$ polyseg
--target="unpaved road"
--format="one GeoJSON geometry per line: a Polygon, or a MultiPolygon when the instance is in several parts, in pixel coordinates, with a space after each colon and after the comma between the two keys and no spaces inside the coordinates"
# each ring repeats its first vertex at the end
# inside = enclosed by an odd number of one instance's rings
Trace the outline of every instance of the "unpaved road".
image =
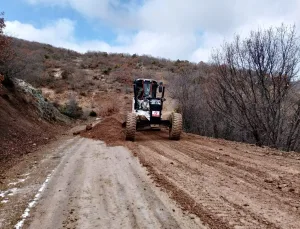
{"type": "MultiPolygon", "coordinates": [[[[185,134],[180,141],[169,141],[166,129],[158,132],[138,132],[135,142],[120,141],[120,135],[113,145],[123,145],[115,147],[108,147],[101,141],[78,137],[69,138],[43,151],[42,158],[28,159],[27,171],[21,168],[15,170],[17,184],[1,185],[10,189],[8,193],[2,190],[0,209],[0,228],[11,228],[21,219],[21,215],[35,197],[47,176],[48,182],[38,197],[25,221],[23,228],[159,228],[273,228],[300,229],[300,154],[287,154],[267,148],[185,134]],[[19,183],[22,177],[27,177],[26,181],[19,183]]],[[[108,132],[113,144],[113,131],[119,136],[123,131],[110,128],[110,124],[104,121],[101,127],[95,128],[95,132],[88,132],[87,136],[95,138],[98,133],[108,132]]],[[[116,121],[112,120],[113,126],[116,121]]]]}
{"type": "Polygon", "coordinates": [[[155,186],[147,175],[146,169],[141,166],[138,161],[128,150],[123,147],[106,147],[104,143],[86,138],[76,138],[68,148],[67,146],[61,154],[65,156],[63,156],[59,165],[53,172],[46,188],[31,215],[25,223],[25,228],[37,229],[74,228],[86,229],[91,228],[195,228],[201,228],[201,224],[194,219],[191,219],[189,215],[184,215],[167,196],[155,186]]]}
{"type": "Polygon", "coordinates": [[[255,146],[185,134],[181,141],[168,141],[168,131],[159,132],[138,132],[135,143],[126,145],[135,153],[152,174],[157,183],[164,187],[171,197],[177,201],[184,209],[197,215],[212,228],[272,228],[300,229],[300,154],[284,156],[282,152],[266,148],[260,148],[255,146]]]}

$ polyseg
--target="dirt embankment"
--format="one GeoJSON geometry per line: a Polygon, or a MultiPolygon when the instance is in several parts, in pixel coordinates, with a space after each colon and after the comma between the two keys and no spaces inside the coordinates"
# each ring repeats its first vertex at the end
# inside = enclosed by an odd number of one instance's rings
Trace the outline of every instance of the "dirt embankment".
{"type": "Polygon", "coordinates": [[[139,159],[152,175],[157,184],[163,189],[180,205],[183,210],[196,214],[211,228],[300,228],[300,155],[296,153],[286,153],[265,147],[261,148],[251,145],[185,134],[180,141],[168,141],[168,132],[164,130],[157,132],[137,132],[136,142],[125,142],[121,124],[112,118],[108,118],[98,125],[89,133],[82,135],[105,141],[109,139],[108,144],[120,144],[128,147],[139,159]]]}
{"type": "Polygon", "coordinates": [[[40,93],[29,85],[22,81],[15,81],[15,86],[8,89],[0,85],[0,174],[20,160],[22,156],[27,154],[37,149],[39,145],[45,144],[55,137],[62,129],[63,122],[66,118],[61,115],[53,106],[43,99],[40,93]]]}

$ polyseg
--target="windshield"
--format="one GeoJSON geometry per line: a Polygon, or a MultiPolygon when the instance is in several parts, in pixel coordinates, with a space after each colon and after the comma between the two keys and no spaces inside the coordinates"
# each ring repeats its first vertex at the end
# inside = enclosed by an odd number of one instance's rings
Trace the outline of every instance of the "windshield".
{"type": "Polygon", "coordinates": [[[145,81],[144,86],[144,97],[152,97],[150,96],[151,88],[151,82],[149,82],[145,81]]]}

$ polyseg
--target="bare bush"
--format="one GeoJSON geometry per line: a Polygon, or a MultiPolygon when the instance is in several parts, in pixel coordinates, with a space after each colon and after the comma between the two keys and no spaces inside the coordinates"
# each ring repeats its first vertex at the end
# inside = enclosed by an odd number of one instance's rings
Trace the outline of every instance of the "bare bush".
{"type": "Polygon", "coordinates": [[[217,131],[214,132],[213,123],[213,115],[210,108],[208,105],[207,98],[205,92],[205,88],[207,87],[206,78],[204,77],[208,76],[198,69],[197,71],[189,70],[182,71],[181,75],[170,75],[166,77],[170,84],[169,91],[172,97],[178,101],[179,105],[176,111],[182,113],[183,117],[183,123],[185,131],[197,134],[212,136],[218,137],[217,131]]]}
{"type": "Polygon", "coordinates": [[[75,71],[73,66],[67,65],[66,65],[62,67],[62,74],[61,72],[62,79],[66,80],[67,79],[71,76],[74,72],[75,71]]]}
{"type": "Polygon", "coordinates": [[[6,36],[3,31],[5,27],[4,13],[0,13],[0,74],[4,77],[2,78],[1,83],[7,86],[12,86],[13,84],[11,80],[11,73],[13,69],[9,67],[9,62],[13,59],[14,55],[14,53],[11,46],[12,42],[11,38],[6,36]]]}
{"type": "Polygon", "coordinates": [[[259,145],[266,145],[291,150],[298,148],[299,143],[298,138],[300,130],[299,125],[300,100],[292,96],[294,80],[299,70],[300,52],[299,41],[294,27],[283,26],[273,29],[273,28],[263,31],[260,30],[251,32],[250,37],[242,40],[238,35],[232,43],[225,43],[222,49],[217,51],[213,55],[213,62],[216,69],[216,77],[213,78],[213,86],[210,91],[211,102],[210,104],[213,109],[224,117],[234,126],[243,130],[259,145]]]}
{"type": "Polygon", "coordinates": [[[80,118],[82,116],[83,112],[81,107],[79,107],[77,102],[75,98],[73,97],[71,97],[67,103],[62,107],[60,111],[65,115],[72,118],[80,118]]]}
{"type": "Polygon", "coordinates": [[[259,30],[252,32],[249,37],[243,40],[238,35],[232,43],[225,43],[220,50],[216,50],[213,54],[213,60],[211,64],[200,63],[187,69],[187,63],[179,60],[175,63],[180,71],[179,75],[175,76],[171,74],[166,78],[170,83],[172,96],[177,99],[180,105],[179,109],[183,114],[185,130],[189,132],[232,140],[254,143],[258,145],[266,145],[287,150],[300,150],[300,113],[299,84],[296,80],[299,68],[300,54],[299,41],[295,31],[295,27],[289,27],[282,25],[281,27],[273,28],[263,31],[259,30]]]}

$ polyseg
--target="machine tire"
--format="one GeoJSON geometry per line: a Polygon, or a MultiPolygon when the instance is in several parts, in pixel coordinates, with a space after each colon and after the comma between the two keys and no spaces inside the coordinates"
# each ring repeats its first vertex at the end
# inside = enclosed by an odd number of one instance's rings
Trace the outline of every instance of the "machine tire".
{"type": "Polygon", "coordinates": [[[169,139],[174,140],[179,140],[182,130],[182,115],[178,113],[172,113],[170,120],[171,124],[171,127],[169,129],[169,139]]]}
{"type": "Polygon", "coordinates": [[[130,141],[134,141],[135,140],[136,124],[136,115],[133,113],[129,113],[127,114],[126,123],[126,140],[130,141]]]}

